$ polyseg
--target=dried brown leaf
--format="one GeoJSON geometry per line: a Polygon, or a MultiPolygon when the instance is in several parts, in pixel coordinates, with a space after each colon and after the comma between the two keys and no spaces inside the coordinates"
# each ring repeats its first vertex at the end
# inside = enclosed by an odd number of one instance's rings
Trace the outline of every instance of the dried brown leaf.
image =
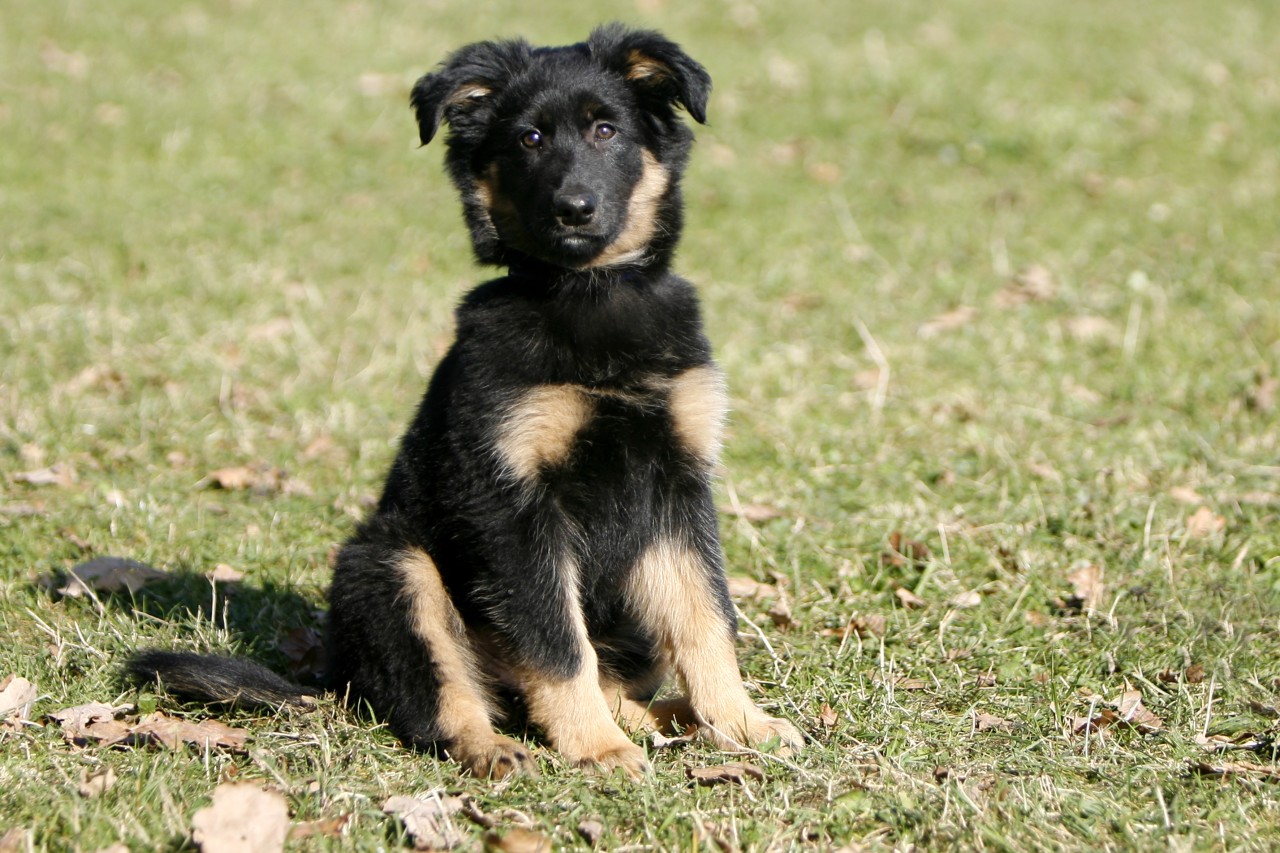
{"type": "Polygon", "coordinates": [[[819,721],[824,728],[831,728],[835,727],[839,720],[838,714],[828,703],[824,703],[821,708],[819,714],[819,721]]]}
{"type": "Polygon", "coordinates": [[[967,609],[979,606],[983,600],[981,594],[976,591],[966,591],[958,594],[949,601],[950,605],[958,609],[967,609]]]}
{"type": "Polygon", "coordinates": [[[332,838],[341,837],[346,826],[350,822],[352,815],[348,813],[331,818],[324,818],[294,823],[290,829],[288,837],[290,841],[297,841],[315,837],[332,838]]]}
{"type": "Polygon", "coordinates": [[[725,783],[746,784],[749,779],[760,781],[765,779],[765,772],[756,765],[744,762],[735,762],[717,766],[696,768],[686,768],[687,776],[701,786],[708,786],[725,783]]]}
{"type": "Polygon", "coordinates": [[[1204,666],[1198,663],[1188,666],[1185,672],[1185,676],[1187,683],[1196,684],[1203,682],[1206,676],[1206,670],[1204,666]]]}
{"type": "Polygon", "coordinates": [[[203,853],[272,853],[283,850],[290,826],[286,799],[280,794],[249,783],[221,784],[214,789],[211,804],[195,813],[192,819],[192,839],[203,853]]]}
{"type": "Polygon", "coordinates": [[[895,591],[895,595],[902,606],[908,609],[919,609],[927,606],[927,602],[905,587],[898,587],[895,591]]]}
{"type": "Polygon", "coordinates": [[[81,779],[78,790],[80,796],[89,799],[99,796],[111,788],[116,783],[117,779],[114,769],[108,766],[98,769],[91,773],[86,769],[81,770],[81,779]]]}
{"type": "Polygon", "coordinates": [[[1115,334],[1115,326],[1111,321],[1101,317],[1087,315],[1068,317],[1062,321],[1063,326],[1070,337],[1080,342],[1090,342],[1106,338],[1112,338],[1115,334]]]}
{"type": "Polygon", "coordinates": [[[698,738],[698,726],[690,723],[681,734],[674,736],[667,736],[658,731],[651,732],[649,737],[653,749],[658,750],[687,745],[698,738]]]}
{"type": "Polygon", "coordinates": [[[788,599],[784,596],[780,596],[767,612],[767,613],[776,628],[786,631],[793,625],[792,612],[788,599]]]}
{"type": "Polygon", "coordinates": [[[551,853],[553,848],[550,838],[543,834],[533,830],[520,827],[515,827],[501,834],[495,832],[486,834],[485,839],[485,850],[503,853],[551,853]]]}
{"type": "Polygon", "coordinates": [[[759,600],[778,596],[778,588],[774,585],[761,582],[745,576],[728,576],[727,581],[729,593],[732,598],[739,601],[752,600],[759,600]]]}
{"type": "Polygon", "coordinates": [[[1013,277],[995,297],[997,307],[1008,308],[1031,302],[1043,302],[1053,299],[1057,292],[1057,286],[1051,271],[1043,265],[1036,264],[1028,267],[1013,277]]]}
{"type": "Polygon", "coordinates": [[[116,706],[93,702],[54,711],[46,716],[59,724],[64,738],[69,742],[79,745],[103,741],[114,743],[128,736],[130,730],[128,725],[116,719],[133,710],[134,706],[127,704],[116,706]]]}
{"type": "Polygon", "coordinates": [[[15,481],[34,486],[54,486],[62,488],[69,488],[74,486],[78,480],[75,470],[67,463],[57,463],[53,465],[38,469],[18,473],[12,476],[15,481]]]}
{"type": "Polygon", "coordinates": [[[224,563],[218,563],[213,570],[206,575],[210,580],[220,583],[228,584],[241,582],[245,577],[245,574],[229,565],[224,563]]]}
{"type": "Polygon", "coordinates": [[[1224,530],[1226,526],[1226,519],[1222,516],[1216,514],[1206,506],[1202,506],[1186,519],[1186,529],[1187,535],[1193,538],[1202,538],[1211,536],[1224,530]]]}
{"type": "Polygon", "coordinates": [[[1128,690],[1112,703],[1116,707],[1120,717],[1119,721],[1132,727],[1143,733],[1152,733],[1163,729],[1163,721],[1143,705],[1141,692],[1137,690],[1128,690]]]}
{"type": "Polygon", "coordinates": [[[397,817],[402,822],[417,850],[450,850],[464,843],[468,835],[451,819],[465,808],[462,798],[448,796],[438,790],[418,797],[394,796],[385,801],[382,806],[383,812],[397,817]]]}
{"type": "Polygon", "coordinates": [[[917,334],[922,338],[930,338],[945,332],[957,330],[971,323],[977,315],[977,308],[962,305],[938,315],[918,327],[917,334]]]}
{"type": "Polygon", "coordinates": [[[895,530],[889,535],[887,547],[880,556],[881,565],[894,567],[917,566],[923,565],[931,556],[930,550],[924,543],[908,538],[899,530],[895,530]]]}
{"type": "Polygon", "coordinates": [[[1000,731],[1011,731],[1016,727],[1013,722],[985,712],[980,712],[974,711],[974,728],[977,732],[1000,731]]]}
{"type": "Polygon", "coordinates": [[[1222,777],[1237,775],[1256,777],[1269,781],[1280,781],[1280,766],[1270,765],[1262,765],[1245,762],[1229,762],[1216,765],[1212,765],[1205,763],[1198,763],[1192,766],[1196,772],[1202,775],[1222,777]]]}
{"type": "Polygon", "coordinates": [[[290,664],[290,673],[297,678],[308,678],[323,672],[326,664],[323,634],[316,628],[309,626],[302,626],[292,630],[277,643],[277,647],[286,657],[290,664]]]}
{"type": "Polygon", "coordinates": [[[1096,611],[1100,609],[1103,603],[1105,588],[1103,581],[1104,572],[1102,567],[1095,564],[1085,564],[1073,571],[1067,578],[1074,588],[1074,599],[1079,602],[1080,607],[1089,611],[1096,611]]]}
{"type": "Polygon", "coordinates": [[[1195,489],[1185,486],[1174,486],[1169,489],[1168,494],[1175,500],[1181,503],[1194,505],[1202,503],[1204,499],[1195,489]]]}
{"type": "Polygon", "coordinates": [[[774,507],[763,504],[748,503],[746,504],[736,504],[721,508],[721,514],[739,517],[754,523],[760,523],[781,517],[783,512],[774,507]]]}
{"type": "Polygon", "coordinates": [[[0,726],[19,727],[30,720],[30,713],[33,705],[39,694],[34,684],[28,680],[15,674],[10,674],[0,681],[0,726]]]}
{"type": "Polygon", "coordinates": [[[588,819],[579,823],[577,827],[577,834],[590,846],[595,846],[604,836],[606,828],[600,820],[594,819],[588,819]]]}
{"type": "Polygon", "coordinates": [[[57,592],[65,597],[80,597],[91,591],[108,593],[126,590],[131,594],[135,593],[147,583],[168,577],[168,573],[145,564],[127,558],[101,556],[79,564],[69,571],[66,584],[57,592]]]}
{"type": "Polygon", "coordinates": [[[129,731],[129,741],[136,745],[158,743],[170,749],[177,749],[184,745],[193,745],[202,750],[214,748],[224,748],[234,752],[245,752],[249,731],[231,727],[217,720],[207,719],[195,724],[179,718],[169,717],[161,712],[155,712],[145,717],[129,731]]]}
{"type": "Polygon", "coordinates": [[[0,853],[25,853],[29,848],[27,841],[30,830],[20,827],[14,827],[4,832],[0,837],[0,853]]]}

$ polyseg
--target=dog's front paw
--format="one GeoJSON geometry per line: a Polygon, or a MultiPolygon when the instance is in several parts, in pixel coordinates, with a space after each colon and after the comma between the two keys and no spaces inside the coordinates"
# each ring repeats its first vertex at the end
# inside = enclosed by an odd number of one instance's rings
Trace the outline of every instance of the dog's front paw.
{"type": "Polygon", "coordinates": [[[799,729],[787,720],[768,716],[752,704],[747,710],[717,718],[702,717],[700,724],[714,744],[724,750],[739,750],[745,747],[769,749],[772,745],[774,754],[784,757],[800,752],[804,745],[804,738],[799,729]]]}
{"type": "Polygon", "coordinates": [[[804,738],[799,729],[788,720],[763,715],[752,722],[746,735],[747,742],[754,747],[767,747],[773,743],[778,744],[774,754],[784,757],[800,752],[804,745],[804,738]]]}
{"type": "Polygon", "coordinates": [[[644,750],[630,741],[589,755],[566,756],[575,766],[592,773],[609,774],[620,767],[630,779],[637,781],[643,779],[652,769],[644,750]]]}
{"type": "Polygon", "coordinates": [[[533,756],[526,746],[518,741],[495,733],[485,737],[468,739],[451,745],[448,749],[449,754],[475,777],[499,780],[515,774],[538,776],[539,772],[533,756]]]}

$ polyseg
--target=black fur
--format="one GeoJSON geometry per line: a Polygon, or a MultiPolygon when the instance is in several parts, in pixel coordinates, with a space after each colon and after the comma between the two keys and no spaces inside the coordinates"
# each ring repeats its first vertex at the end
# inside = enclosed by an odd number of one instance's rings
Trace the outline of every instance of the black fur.
{"type": "MultiPolygon", "coordinates": [[[[668,270],[682,225],[679,180],[693,140],[676,107],[704,123],[711,79],[700,65],[660,34],[610,25],[569,47],[535,48],[522,41],[485,42],[462,48],[414,86],[411,99],[423,145],[448,123],[446,167],[462,198],[476,257],[509,272],[471,291],[457,310],[457,340],[438,366],[391,469],[376,511],[340,551],[329,596],[329,680],[335,692],[366,703],[409,745],[449,747],[449,720],[441,718],[441,658],[414,628],[414,602],[397,567],[407,552],[429,554],[466,632],[463,640],[491,671],[476,677],[485,690],[518,672],[553,681],[578,674],[585,651],[575,639],[574,612],[580,612],[602,670],[642,703],[651,697],[668,665],[656,627],[645,623],[626,596],[625,585],[641,554],[661,539],[675,541],[697,557],[693,576],[680,578],[718,612],[713,633],[732,639],[736,622],[725,584],[707,460],[681,439],[669,395],[672,383],[692,369],[713,367],[693,288],[668,270]],[[520,477],[499,446],[531,391],[564,385],[590,402],[591,413],[562,457],[520,477]],[[566,587],[565,565],[576,566],[576,590],[566,587]]],[[[295,694],[258,674],[202,659],[203,677],[185,679],[176,674],[197,664],[150,653],[134,664],[134,672],[201,698],[214,698],[208,668],[220,669],[231,683],[244,674],[261,689],[232,685],[241,694],[281,702],[295,694]]]]}

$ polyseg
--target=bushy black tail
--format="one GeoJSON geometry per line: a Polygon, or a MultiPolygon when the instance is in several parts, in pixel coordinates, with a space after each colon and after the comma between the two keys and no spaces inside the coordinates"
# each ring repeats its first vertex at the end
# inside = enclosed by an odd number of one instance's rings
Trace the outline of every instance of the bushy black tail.
{"type": "Polygon", "coordinates": [[[314,691],[293,683],[260,665],[249,661],[219,656],[149,649],[136,652],[126,664],[126,671],[136,683],[158,682],[171,693],[189,701],[231,704],[253,707],[288,705],[307,708],[314,706],[314,691]]]}

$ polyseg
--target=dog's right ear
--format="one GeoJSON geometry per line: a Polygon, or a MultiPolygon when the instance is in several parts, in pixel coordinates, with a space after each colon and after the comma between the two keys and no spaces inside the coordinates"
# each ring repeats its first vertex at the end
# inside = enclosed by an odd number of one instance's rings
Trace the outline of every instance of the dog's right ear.
{"type": "Polygon", "coordinates": [[[418,122],[421,142],[425,146],[434,138],[443,120],[456,130],[470,119],[480,119],[499,91],[528,60],[531,48],[525,41],[516,40],[500,42],[482,42],[463,47],[446,59],[436,71],[419,79],[413,88],[410,100],[418,122]]]}

